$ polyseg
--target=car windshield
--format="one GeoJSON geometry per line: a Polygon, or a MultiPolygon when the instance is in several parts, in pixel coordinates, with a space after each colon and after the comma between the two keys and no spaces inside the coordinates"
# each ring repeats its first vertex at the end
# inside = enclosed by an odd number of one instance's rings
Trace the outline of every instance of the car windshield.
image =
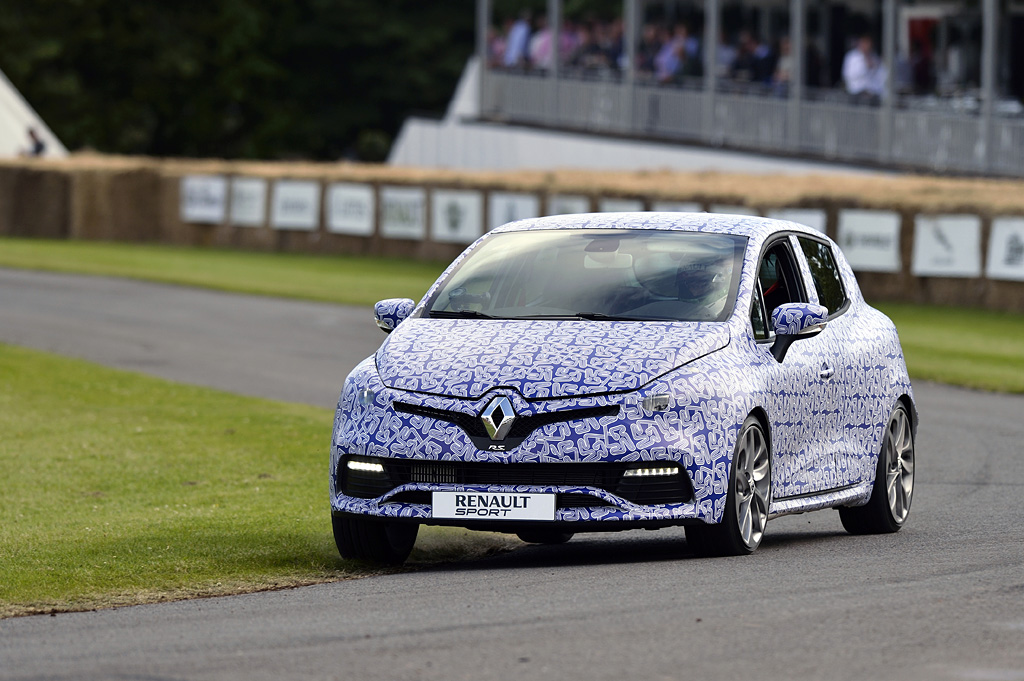
{"type": "Polygon", "coordinates": [[[430,317],[524,319],[564,318],[569,319],[622,320],[723,321],[730,315],[735,301],[746,238],[729,235],[659,230],[537,230],[497,234],[476,247],[444,281],[428,301],[425,314],[430,317]]]}

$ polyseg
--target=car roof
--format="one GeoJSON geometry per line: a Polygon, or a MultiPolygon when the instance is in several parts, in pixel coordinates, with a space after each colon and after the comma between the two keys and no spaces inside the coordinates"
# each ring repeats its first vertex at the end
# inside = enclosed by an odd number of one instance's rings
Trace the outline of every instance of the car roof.
{"type": "Polygon", "coordinates": [[[799,223],[755,216],[710,213],[654,212],[623,212],[619,213],[593,213],[560,215],[520,220],[498,227],[493,233],[539,230],[568,229],[635,229],[691,231],[737,235],[759,240],[781,231],[802,232],[824,238],[822,233],[799,223]]]}

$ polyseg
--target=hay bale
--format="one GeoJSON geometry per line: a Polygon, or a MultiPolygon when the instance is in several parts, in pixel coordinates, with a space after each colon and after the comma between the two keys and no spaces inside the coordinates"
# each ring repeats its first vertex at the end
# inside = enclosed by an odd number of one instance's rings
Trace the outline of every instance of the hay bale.
{"type": "Polygon", "coordinates": [[[0,166],[0,236],[8,236],[12,234],[13,219],[12,219],[15,200],[15,194],[16,178],[22,168],[12,166],[0,166]]]}
{"type": "Polygon", "coordinates": [[[67,238],[69,230],[69,215],[70,181],[66,172],[55,169],[30,167],[23,170],[17,177],[14,190],[14,200],[11,213],[11,235],[55,239],[67,238]]]}
{"type": "Polygon", "coordinates": [[[112,224],[112,211],[110,186],[113,174],[107,169],[73,167],[71,171],[71,186],[69,238],[87,240],[109,240],[113,239],[112,224]]]}
{"type": "Polygon", "coordinates": [[[158,241],[161,235],[160,195],[161,191],[160,175],[157,170],[149,168],[139,168],[114,173],[110,178],[108,189],[110,193],[110,231],[113,239],[128,241],[158,241]]]}

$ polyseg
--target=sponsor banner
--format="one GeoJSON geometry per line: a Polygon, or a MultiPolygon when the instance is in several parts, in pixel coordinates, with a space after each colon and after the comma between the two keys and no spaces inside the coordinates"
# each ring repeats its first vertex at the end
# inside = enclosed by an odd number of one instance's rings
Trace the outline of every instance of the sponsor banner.
{"type": "Polygon", "coordinates": [[[426,194],[422,188],[389,186],[380,188],[380,202],[381,208],[380,227],[381,235],[390,238],[422,240],[426,237],[425,207],[426,194]]]}
{"type": "Polygon", "coordinates": [[[652,210],[666,212],[703,212],[702,204],[694,202],[683,202],[659,201],[652,204],[652,210]]]}
{"type": "Polygon", "coordinates": [[[334,183],[328,186],[326,220],[328,230],[333,233],[367,236],[372,236],[374,229],[375,207],[375,198],[372,186],[360,184],[344,183],[334,183]]]}
{"type": "Polygon", "coordinates": [[[555,494],[506,493],[478,492],[432,492],[432,518],[442,518],[508,520],[555,520],[555,494]]]}
{"type": "Polygon", "coordinates": [[[992,220],[987,262],[987,276],[992,279],[1024,281],[1024,217],[999,217],[992,220]]]}
{"type": "Polygon", "coordinates": [[[224,222],[226,214],[227,198],[227,179],[223,176],[211,175],[191,175],[182,178],[180,186],[180,217],[183,222],[194,223],[219,224],[224,222]]]}
{"type": "Polygon", "coordinates": [[[432,192],[431,229],[431,239],[437,242],[460,243],[469,244],[482,235],[483,197],[481,192],[469,190],[447,190],[437,189],[432,192]]]}
{"type": "Polygon", "coordinates": [[[859,210],[842,210],[839,215],[837,242],[853,270],[863,272],[900,272],[902,268],[900,245],[900,230],[901,220],[899,214],[889,211],[859,210]]]}
{"type": "Polygon", "coordinates": [[[981,259],[980,244],[981,230],[980,217],[973,215],[949,215],[927,216],[919,215],[916,219],[911,272],[917,276],[963,277],[981,277],[981,259]]]}
{"type": "Polygon", "coordinates": [[[740,205],[712,204],[710,207],[710,212],[715,213],[741,215],[760,216],[760,212],[753,208],[748,206],[740,205]]]}
{"type": "Polygon", "coordinates": [[[548,200],[548,215],[556,215],[580,213],[590,213],[590,201],[588,197],[580,195],[551,195],[548,200]]]}
{"type": "Polygon", "coordinates": [[[538,197],[532,194],[504,192],[491,192],[489,199],[488,221],[487,225],[489,231],[504,224],[519,220],[540,217],[540,203],[538,197]]]}
{"type": "Polygon", "coordinates": [[[317,181],[294,180],[279,180],[274,184],[271,213],[271,225],[278,229],[301,230],[315,230],[319,227],[320,217],[320,185],[317,181]]]}
{"type": "Polygon", "coordinates": [[[599,212],[638,212],[644,210],[644,204],[642,200],[614,198],[602,198],[599,202],[599,212]]]}
{"type": "Polygon", "coordinates": [[[821,233],[825,233],[826,229],[826,222],[827,218],[824,210],[816,209],[782,209],[768,212],[767,217],[774,219],[784,220],[798,223],[812,228],[821,233]]]}
{"type": "Polygon", "coordinates": [[[248,227],[262,227],[266,221],[266,207],[267,181],[261,178],[233,177],[231,185],[231,224],[248,227]]]}

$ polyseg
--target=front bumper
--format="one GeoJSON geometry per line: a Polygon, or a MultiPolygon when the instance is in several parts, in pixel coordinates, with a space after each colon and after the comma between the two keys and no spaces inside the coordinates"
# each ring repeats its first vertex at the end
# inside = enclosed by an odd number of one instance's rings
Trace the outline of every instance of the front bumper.
{"type": "Polygon", "coordinates": [[[398,487],[379,498],[369,499],[358,498],[339,493],[332,500],[332,513],[410,521],[424,524],[449,525],[479,529],[514,531],[523,526],[541,526],[570,525],[578,531],[601,529],[630,529],[637,526],[662,526],[682,524],[699,520],[696,503],[691,502],[650,505],[635,504],[596,487],[536,486],[528,485],[465,485],[410,483],[398,487]],[[429,493],[434,491],[502,493],[553,493],[558,495],[554,521],[502,521],[433,519],[430,503],[417,503],[394,500],[413,493],[429,493]],[[574,506],[583,495],[595,498],[595,506],[574,506]],[[562,505],[561,500],[572,499],[572,505],[562,505]],[[598,527],[612,524],[616,527],[598,527]]]}

